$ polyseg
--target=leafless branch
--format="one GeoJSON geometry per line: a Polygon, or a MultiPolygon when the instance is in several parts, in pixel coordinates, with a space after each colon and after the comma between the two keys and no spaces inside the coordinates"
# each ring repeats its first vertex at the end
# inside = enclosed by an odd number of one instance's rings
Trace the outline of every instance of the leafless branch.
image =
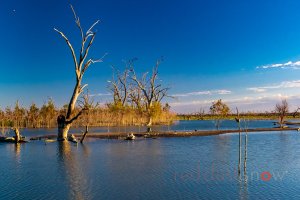
{"type": "Polygon", "coordinates": [[[70,49],[71,53],[72,53],[73,61],[74,61],[76,74],[79,75],[78,72],[78,65],[76,55],[73,47],[69,40],[65,35],[64,33],[60,31],[55,28],[53,29],[60,34],[65,40],[70,49]]]}

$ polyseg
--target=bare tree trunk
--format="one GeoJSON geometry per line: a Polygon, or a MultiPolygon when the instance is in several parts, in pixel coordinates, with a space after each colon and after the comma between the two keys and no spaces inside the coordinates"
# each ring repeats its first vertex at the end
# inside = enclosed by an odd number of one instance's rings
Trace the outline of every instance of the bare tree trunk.
{"type": "Polygon", "coordinates": [[[20,133],[18,128],[13,128],[13,129],[15,133],[15,143],[19,143],[20,139],[20,133]]]}
{"type": "Polygon", "coordinates": [[[65,124],[63,128],[60,128],[59,126],[58,131],[58,136],[57,140],[60,141],[67,140],[67,136],[70,128],[71,126],[70,124],[66,124],[66,126],[65,124]]]}
{"type": "Polygon", "coordinates": [[[152,132],[152,118],[153,117],[149,116],[147,126],[147,131],[148,133],[152,132]]]}
{"type": "Polygon", "coordinates": [[[68,123],[75,108],[75,106],[77,99],[79,95],[80,83],[77,82],[76,86],[75,86],[73,94],[69,104],[69,107],[66,119],[65,116],[62,122],[61,120],[60,123],[58,119],[58,139],[59,141],[64,140],[68,139],[67,138],[68,133],[71,126],[71,123],[68,123]]]}
{"type": "Polygon", "coordinates": [[[57,119],[58,129],[58,135],[57,140],[59,141],[63,141],[67,139],[67,135],[70,128],[71,124],[67,124],[66,120],[64,115],[59,115],[57,119]]]}

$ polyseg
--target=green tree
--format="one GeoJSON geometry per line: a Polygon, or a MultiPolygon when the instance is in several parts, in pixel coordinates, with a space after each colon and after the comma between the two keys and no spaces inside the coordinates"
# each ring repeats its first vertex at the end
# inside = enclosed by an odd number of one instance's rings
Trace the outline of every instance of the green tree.
{"type": "Polygon", "coordinates": [[[224,103],[223,103],[221,99],[218,100],[213,102],[210,108],[210,112],[215,118],[215,125],[217,129],[218,130],[219,130],[222,118],[223,120],[230,112],[230,110],[228,106],[224,103]]]}

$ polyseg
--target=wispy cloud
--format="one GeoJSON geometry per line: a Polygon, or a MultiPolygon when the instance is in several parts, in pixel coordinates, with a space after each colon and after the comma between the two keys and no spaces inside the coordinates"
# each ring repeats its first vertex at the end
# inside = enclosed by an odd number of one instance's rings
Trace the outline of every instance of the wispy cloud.
{"type": "Polygon", "coordinates": [[[300,88],[300,80],[296,80],[294,81],[285,81],[275,85],[266,86],[256,87],[247,88],[247,90],[253,91],[256,92],[264,92],[270,89],[275,89],[292,88],[300,88]]]}
{"type": "Polygon", "coordinates": [[[273,64],[261,66],[255,67],[258,69],[263,69],[274,68],[289,69],[300,69],[300,61],[295,61],[297,62],[288,61],[290,62],[282,63],[273,64]]]}
{"type": "Polygon", "coordinates": [[[171,96],[178,97],[185,97],[192,96],[207,95],[224,95],[231,94],[232,92],[228,90],[209,90],[205,91],[201,91],[191,92],[186,93],[174,94],[171,96]]]}
{"type": "MultiPolygon", "coordinates": [[[[229,99],[223,100],[226,104],[253,104],[254,102],[259,103],[257,102],[261,103],[265,101],[263,100],[277,98],[280,96],[276,95],[275,95],[271,97],[262,96],[258,97],[249,97],[247,96],[240,98],[229,99]]],[[[190,101],[174,102],[169,104],[174,107],[181,106],[193,105],[196,106],[200,105],[206,107],[204,106],[209,106],[211,105],[213,101],[207,100],[196,100],[192,101],[190,101]]]]}
{"type": "Polygon", "coordinates": [[[90,97],[101,96],[110,96],[113,94],[109,93],[99,93],[95,94],[91,94],[89,95],[90,97]]]}
{"type": "Polygon", "coordinates": [[[261,87],[253,87],[251,88],[247,88],[247,90],[259,93],[260,92],[264,92],[267,90],[265,88],[261,87]]]}
{"type": "MultiPolygon", "coordinates": [[[[288,99],[288,101],[290,105],[292,110],[296,109],[298,107],[298,103],[300,99],[300,95],[291,95],[273,94],[275,95],[261,96],[256,97],[246,96],[238,98],[228,99],[223,99],[224,102],[229,105],[233,112],[237,106],[241,111],[245,112],[249,111],[260,112],[269,111],[273,111],[276,104],[277,103],[283,99],[288,99]]],[[[195,112],[199,108],[201,108],[209,112],[209,108],[212,104],[213,101],[205,100],[201,100],[197,101],[188,101],[176,102],[170,103],[171,107],[175,112],[182,113],[191,113],[195,112]]]]}

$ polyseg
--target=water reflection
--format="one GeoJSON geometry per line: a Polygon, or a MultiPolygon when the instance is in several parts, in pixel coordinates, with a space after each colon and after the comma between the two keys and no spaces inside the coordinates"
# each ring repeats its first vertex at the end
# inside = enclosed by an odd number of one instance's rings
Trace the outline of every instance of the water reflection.
{"type": "Polygon", "coordinates": [[[83,143],[80,143],[79,146],[81,147],[85,158],[88,158],[91,152],[90,147],[87,145],[83,143]]]}
{"type": "MultiPolygon", "coordinates": [[[[80,160],[78,152],[76,152],[76,148],[79,146],[75,146],[71,143],[65,141],[63,142],[58,142],[58,152],[57,150],[58,166],[59,167],[58,171],[64,183],[68,186],[69,194],[69,199],[74,199],[78,200],[85,199],[91,199],[90,195],[92,191],[89,191],[89,185],[86,177],[85,170],[83,167],[82,163],[80,163],[80,160]]],[[[87,147],[83,146],[84,151],[87,156],[89,151],[87,147]]]]}
{"type": "Polygon", "coordinates": [[[239,182],[239,199],[245,200],[249,199],[248,188],[248,183],[245,179],[244,181],[240,179],[239,182]]]}
{"type": "Polygon", "coordinates": [[[15,145],[14,143],[14,149],[16,157],[16,159],[20,160],[18,159],[20,159],[21,149],[21,144],[20,143],[16,143],[15,145]]]}
{"type": "Polygon", "coordinates": [[[146,139],[138,139],[134,142],[115,140],[87,140],[86,144],[76,146],[71,143],[50,143],[46,145],[41,141],[36,141],[29,144],[0,144],[0,166],[1,170],[0,193],[0,199],[51,199],[171,199],[237,199],[299,199],[300,159],[300,136],[296,132],[257,133],[249,134],[249,144],[247,148],[247,168],[241,171],[240,179],[237,172],[238,144],[238,134],[204,137],[146,139]],[[270,181],[264,182],[259,178],[262,171],[270,171],[274,175],[270,181]],[[283,174],[282,179],[275,180],[275,174],[283,174]]]}

